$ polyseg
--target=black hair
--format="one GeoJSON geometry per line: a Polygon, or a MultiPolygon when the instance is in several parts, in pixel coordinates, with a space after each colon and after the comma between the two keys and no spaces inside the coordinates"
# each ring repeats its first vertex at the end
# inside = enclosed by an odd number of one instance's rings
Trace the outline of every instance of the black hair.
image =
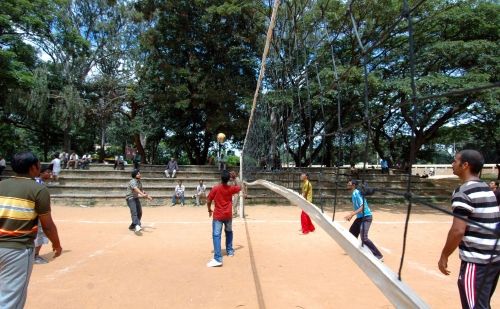
{"type": "Polygon", "coordinates": [[[457,153],[461,155],[461,163],[467,162],[469,164],[471,173],[478,175],[479,173],[483,167],[484,163],[484,158],[481,153],[475,150],[468,149],[464,150],[463,150],[457,153]]]}
{"type": "Polygon", "coordinates": [[[28,151],[23,151],[25,152],[20,152],[15,154],[11,162],[11,166],[13,171],[18,174],[28,174],[31,167],[34,165],[38,164],[39,160],[32,152],[28,151]]]}
{"type": "Polygon", "coordinates": [[[221,173],[221,181],[223,184],[227,184],[230,179],[230,175],[229,171],[225,170],[224,169],[221,173]]]}
{"type": "Polygon", "coordinates": [[[48,165],[42,165],[40,171],[40,173],[43,173],[47,171],[51,171],[52,173],[53,168],[52,164],[48,165]]]}
{"type": "Polygon", "coordinates": [[[131,173],[131,178],[135,179],[137,175],[138,173],[139,175],[140,171],[139,169],[134,169],[131,173]]]}
{"type": "Polygon", "coordinates": [[[350,179],[351,184],[357,187],[359,185],[359,181],[358,180],[352,179],[351,181],[350,179]]]}

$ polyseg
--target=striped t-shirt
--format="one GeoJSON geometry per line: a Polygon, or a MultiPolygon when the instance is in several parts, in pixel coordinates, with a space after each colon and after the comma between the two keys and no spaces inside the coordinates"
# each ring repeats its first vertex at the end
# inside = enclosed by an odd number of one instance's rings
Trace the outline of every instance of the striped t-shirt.
{"type": "Polygon", "coordinates": [[[0,182],[0,247],[6,248],[23,249],[29,247],[33,247],[33,240],[35,239],[37,232],[38,215],[42,215],[50,212],[50,195],[48,190],[44,185],[36,183],[32,178],[18,177],[14,177],[0,182]]]}
{"type": "Polygon", "coordinates": [[[138,198],[139,194],[133,189],[138,188],[142,193],[143,189],[142,184],[140,180],[135,178],[132,178],[129,182],[127,187],[126,198],[127,199],[134,198],[138,198]]]}
{"type": "MultiPolygon", "coordinates": [[[[495,196],[486,183],[479,181],[468,181],[455,190],[452,197],[452,208],[454,213],[461,216],[467,217],[468,219],[492,230],[500,231],[500,211],[495,196]]],[[[462,261],[480,264],[484,264],[500,261],[500,242],[496,243],[498,238],[493,232],[468,222],[465,234],[459,245],[459,253],[462,261]]]]}

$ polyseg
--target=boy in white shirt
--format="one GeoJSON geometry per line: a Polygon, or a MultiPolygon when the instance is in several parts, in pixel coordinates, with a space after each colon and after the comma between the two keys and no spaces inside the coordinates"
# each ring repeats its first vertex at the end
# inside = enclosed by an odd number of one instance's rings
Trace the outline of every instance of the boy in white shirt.
{"type": "Polygon", "coordinates": [[[186,186],[182,185],[182,180],[180,180],[179,179],[178,184],[175,188],[175,190],[174,194],[172,198],[172,205],[170,206],[175,206],[178,199],[180,199],[181,203],[181,206],[184,206],[184,197],[185,187],[186,186]]]}
{"type": "Polygon", "coordinates": [[[202,200],[202,204],[205,204],[206,194],[206,187],[203,183],[203,180],[200,180],[196,190],[196,196],[195,194],[196,202],[196,206],[200,206],[200,197],[202,200]]]}

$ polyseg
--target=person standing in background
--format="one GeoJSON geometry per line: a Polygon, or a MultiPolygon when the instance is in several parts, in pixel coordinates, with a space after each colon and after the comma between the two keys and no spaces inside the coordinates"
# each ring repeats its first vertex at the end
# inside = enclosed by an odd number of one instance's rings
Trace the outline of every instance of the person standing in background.
{"type": "Polygon", "coordinates": [[[500,206],[500,193],[499,182],[497,181],[491,181],[489,184],[490,189],[492,190],[495,195],[497,202],[500,206]]]}
{"type": "Polygon", "coordinates": [[[54,154],[53,159],[51,162],[52,168],[52,178],[56,183],[58,182],[58,178],[61,171],[61,161],[59,158],[59,154],[55,153],[57,154],[54,154]]]}
{"type": "MultiPolygon", "coordinates": [[[[36,237],[34,241],[35,247],[34,264],[45,264],[49,262],[39,255],[42,245],[48,244],[48,239],[44,232],[40,222],[38,222],[38,229],[36,237]]],[[[40,172],[40,176],[35,178],[35,181],[40,184],[45,185],[52,177],[52,165],[50,166],[42,166],[40,172]]]]}
{"type": "Polygon", "coordinates": [[[137,148],[135,154],[133,158],[134,169],[139,169],[142,158],[142,157],[137,150],[137,148]]]}
{"type": "MultiPolygon", "coordinates": [[[[6,162],[3,156],[0,155],[0,176],[1,176],[6,167],[6,162]]],[[[1,177],[0,180],[1,182],[1,177]]]]}
{"type": "MultiPolygon", "coordinates": [[[[302,183],[301,190],[302,195],[308,202],[312,203],[312,199],[313,195],[312,190],[312,185],[309,180],[309,176],[306,172],[301,174],[301,179],[302,183]]],[[[304,235],[315,231],[315,228],[309,216],[306,212],[302,211],[301,214],[301,231],[304,235]]]]}

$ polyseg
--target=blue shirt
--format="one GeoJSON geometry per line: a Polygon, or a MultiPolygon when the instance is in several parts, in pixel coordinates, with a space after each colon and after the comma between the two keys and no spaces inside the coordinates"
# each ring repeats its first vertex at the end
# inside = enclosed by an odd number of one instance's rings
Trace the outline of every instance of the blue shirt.
{"type": "MultiPolygon", "coordinates": [[[[361,192],[357,189],[355,189],[352,194],[352,199],[353,207],[355,211],[359,209],[363,204],[364,202],[364,217],[371,216],[372,216],[372,214],[366,199],[362,197],[361,192]]],[[[357,213],[357,218],[362,218],[363,216],[362,212],[357,213]]]]}

